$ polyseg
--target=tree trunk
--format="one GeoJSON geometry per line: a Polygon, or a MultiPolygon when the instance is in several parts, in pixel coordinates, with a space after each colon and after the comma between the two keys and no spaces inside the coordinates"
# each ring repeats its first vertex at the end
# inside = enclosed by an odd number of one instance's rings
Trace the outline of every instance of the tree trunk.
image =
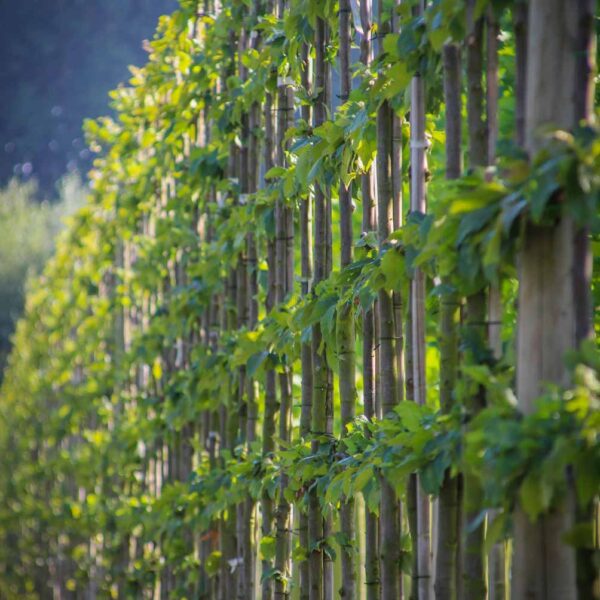
{"type": "MultiPolygon", "coordinates": [[[[487,592],[485,574],[485,566],[483,552],[484,530],[484,523],[474,528],[473,523],[478,516],[481,510],[483,495],[480,483],[474,476],[467,473],[463,475],[464,489],[463,500],[464,504],[463,567],[463,597],[475,600],[485,597],[487,592]]],[[[486,335],[486,316],[487,300],[485,292],[479,292],[467,297],[467,309],[466,326],[471,336],[479,336],[481,345],[486,335]]],[[[465,400],[465,407],[471,416],[475,415],[485,407],[485,391],[483,387],[478,385],[475,392],[465,400]]],[[[468,351],[464,361],[468,364],[477,364],[476,358],[468,351]]]]}
{"type": "MultiPolygon", "coordinates": [[[[375,402],[375,378],[374,315],[372,310],[367,310],[363,316],[362,343],[363,364],[362,368],[363,380],[363,400],[364,414],[370,421],[376,417],[375,402]]],[[[365,507],[365,572],[366,600],[379,600],[380,596],[379,543],[378,518],[365,507]]],[[[370,171],[361,176],[362,214],[362,230],[364,235],[373,230],[375,221],[375,208],[373,200],[373,183],[372,172],[370,171]]],[[[370,0],[360,3],[360,14],[363,33],[361,40],[361,61],[365,66],[370,64],[372,51],[370,38],[371,32],[372,9],[370,0]]]]}
{"type": "MultiPolygon", "coordinates": [[[[377,150],[376,163],[377,185],[377,227],[380,251],[389,243],[388,239],[393,229],[393,178],[392,174],[393,140],[393,124],[394,114],[389,102],[383,101],[377,112],[377,150]]],[[[400,531],[398,500],[394,490],[382,475],[381,480],[380,520],[381,590],[382,599],[395,599],[400,597],[400,531]]],[[[380,401],[384,418],[391,414],[398,402],[395,347],[394,343],[395,333],[394,313],[392,292],[382,289],[378,293],[378,328],[379,364],[378,368],[380,401]]],[[[390,30],[390,22],[385,18],[381,0],[379,0],[379,29],[381,37],[390,30]]],[[[381,41],[378,45],[378,54],[384,52],[381,41]]]]}
{"type": "Polygon", "coordinates": [[[526,0],[517,0],[513,8],[513,23],[515,43],[515,140],[519,146],[524,146],[525,142],[525,117],[527,58],[527,32],[528,8],[526,0]]]}
{"type": "MultiPolygon", "coordinates": [[[[589,331],[587,315],[591,258],[587,239],[569,218],[564,217],[552,227],[528,226],[519,258],[519,301],[517,355],[517,392],[520,408],[526,413],[532,412],[545,381],[568,386],[569,373],[564,363],[565,353],[574,348],[589,331]]],[[[591,76],[593,33],[590,24],[595,2],[587,0],[567,4],[558,0],[531,0],[529,7],[529,25],[526,103],[526,148],[532,158],[543,146],[543,139],[538,136],[539,127],[549,124],[570,130],[581,120],[590,118],[594,82],[591,76]]],[[[560,539],[573,523],[573,511],[569,497],[563,504],[532,523],[520,507],[516,508],[515,521],[513,597],[556,599],[576,597],[576,569],[575,552],[560,539]]],[[[580,592],[585,593],[586,584],[580,580],[580,592]]]]}
{"type": "MultiPolygon", "coordinates": [[[[270,368],[265,372],[265,410],[263,418],[262,437],[262,451],[265,458],[271,456],[275,449],[275,420],[277,409],[276,375],[274,370],[270,368]]],[[[273,99],[271,94],[267,92],[263,111],[265,127],[264,144],[263,150],[265,171],[270,170],[274,165],[274,147],[273,99]]],[[[266,304],[266,310],[267,314],[274,308],[276,300],[276,256],[275,239],[268,239],[267,244],[267,256],[268,274],[266,304]]],[[[262,538],[273,535],[274,515],[273,500],[266,491],[261,498],[262,525],[262,538]]],[[[262,575],[261,596],[262,600],[273,600],[273,578],[266,576],[273,566],[270,560],[263,559],[262,564],[262,575]]],[[[266,10],[270,13],[272,6],[270,2],[266,10]]]]}
{"type": "MultiPolygon", "coordinates": [[[[284,197],[280,197],[276,204],[276,282],[277,288],[276,303],[282,305],[293,289],[293,214],[284,197]]],[[[288,598],[290,589],[289,580],[291,579],[290,560],[291,544],[290,505],[284,494],[288,484],[287,473],[281,473],[279,497],[276,515],[276,534],[275,569],[279,574],[275,581],[275,599],[288,598]]],[[[293,117],[293,99],[290,86],[284,80],[278,87],[276,162],[278,166],[284,167],[286,163],[285,153],[287,149],[285,135],[293,117]]],[[[280,400],[279,423],[279,439],[289,443],[291,434],[292,400],[292,376],[290,366],[286,364],[279,376],[280,400]]],[[[278,0],[277,13],[279,18],[283,19],[286,6],[285,0],[278,0]]]]}
{"type": "MultiPolygon", "coordinates": [[[[311,422],[313,387],[312,349],[310,342],[303,342],[301,348],[301,370],[302,374],[300,434],[303,439],[309,439],[311,428],[311,422]]],[[[312,274],[311,236],[311,198],[310,193],[301,200],[300,211],[301,261],[301,271],[302,281],[301,290],[303,297],[309,293],[312,274]]],[[[310,581],[308,560],[302,560],[299,566],[299,582],[300,600],[308,600],[310,581]]],[[[308,44],[304,44],[302,50],[303,69],[302,74],[302,88],[308,93],[310,89],[310,69],[309,48],[308,44]]],[[[299,538],[300,546],[306,550],[309,546],[308,517],[305,511],[300,511],[299,518],[299,538]]],[[[302,118],[307,123],[311,123],[311,107],[306,103],[302,108],[302,118]]]]}
{"type": "MultiPolygon", "coordinates": [[[[411,212],[426,213],[425,175],[426,171],[425,106],[425,97],[424,80],[418,72],[411,81],[411,112],[410,116],[411,132],[411,212]]],[[[426,403],[425,350],[426,322],[425,315],[425,275],[420,269],[416,269],[411,283],[412,327],[412,347],[414,398],[418,404],[426,403]]],[[[416,485],[417,542],[417,583],[419,600],[428,600],[432,595],[432,566],[430,522],[431,510],[429,498],[423,491],[421,487],[416,485]]],[[[422,15],[424,10],[423,4],[419,2],[416,8],[416,15],[422,15]]]]}
{"type": "MultiPolygon", "coordinates": [[[[457,554],[459,537],[458,522],[458,480],[447,469],[439,496],[438,513],[438,530],[435,577],[435,597],[450,600],[457,600],[457,554]]],[[[457,45],[449,43],[443,47],[444,83],[444,93],[446,108],[446,178],[450,180],[458,178],[462,170],[461,149],[461,71],[460,49],[457,45]]],[[[458,328],[460,313],[460,302],[455,291],[442,296],[440,302],[440,409],[446,413],[450,413],[455,403],[454,393],[457,379],[458,357],[458,328]]],[[[445,281],[446,285],[451,285],[451,281],[445,281]]]]}
{"type": "MultiPolygon", "coordinates": [[[[594,33],[594,25],[596,4],[596,0],[579,0],[577,7],[576,63],[575,117],[579,120],[589,121],[593,112],[595,86],[593,76],[596,71],[597,39],[594,33]]],[[[590,284],[592,276],[593,258],[591,253],[588,228],[583,228],[575,233],[574,247],[574,262],[577,266],[574,275],[574,285],[577,308],[576,339],[577,344],[594,335],[592,299],[590,291],[590,284]]],[[[597,564],[598,546],[599,542],[597,532],[595,547],[578,547],[576,553],[576,574],[578,595],[579,599],[598,597],[600,593],[600,569],[597,564]]],[[[591,523],[593,531],[600,532],[600,506],[598,495],[585,506],[577,505],[576,519],[578,524],[591,523]]]]}
{"type": "MultiPolygon", "coordinates": [[[[391,174],[392,180],[392,210],[393,230],[399,230],[403,224],[403,154],[402,124],[404,117],[392,112],[391,174]]],[[[397,403],[405,400],[405,339],[403,317],[404,319],[404,300],[402,290],[393,290],[392,299],[394,323],[394,348],[396,375],[396,381],[397,403]]],[[[404,598],[404,580],[401,562],[401,549],[398,553],[398,598],[404,598]]],[[[402,535],[404,517],[401,499],[396,495],[398,533],[402,535]]],[[[396,11],[392,9],[391,22],[392,33],[399,34],[399,19],[396,11]]],[[[395,0],[395,6],[399,6],[402,0],[395,0]]]]}
{"type": "MultiPolygon", "coordinates": [[[[241,502],[237,507],[237,557],[243,561],[239,568],[237,594],[238,600],[252,600],[254,596],[253,582],[254,568],[252,535],[253,519],[253,502],[249,499],[241,502]]],[[[237,304],[238,329],[246,328],[250,325],[249,316],[252,300],[249,294],[249,287],[251,275],[248,267],[249,263],[250,234],[246,238],[246,246],[239,257],[238,267],[237,304]]],[[[240,135],[243,142],[238,163],[238,179],[240,187],[239,205],[245,203],[251,190],[250,161],[250,113],[244,113],[241,118],[240,135]]],[[[248,392],[253,390],[253,386],[246,373],[246,369],[243,365],[239,370],[238,395],[239,395],[238,406],[240,422],[238,435],[240,442],[247,445],[249,403],[248,402],[248,392]]],[[[239,57],[246,51],[248,43],[247,29],[241,28],[238,44],[238,65],[239,77],[243,82],[248,78],[247,71],[239,57]]]]}
{"type": "MultiPolygon", "coordinates": [[[[325,238],[326,242],[324,246],[325,256],[325,279],[329,276],[333,267],[333,237],[332,214],[332,197],[330,189],[327,185],[325,196],[325,238]]],[[[333,438],[334,414],[333,398],[334,394],[334,378],[332,369],[327,365],[327,384],[325,400],[326,422],[326,434],[328,438],[333,438]]],[[[334,566],[333,555],[329,552],[323,552],[323,600],[333,600],[334,594],[334,566]]],[[[332,79],[330,66],[327,60],[325,66],[324,90],[326,103],[329,112],[333,112],[332,97],[332,79]]],[[[333,515],[331,510],[326,510],[324,516],[324,539],[329,539],[334,535],[333,515]]],[[[329,47],[331,34],[328,24],[326,24],[324,39],[324,48],[326,52],[329,47]]],[[[323,116],[326,120],[327,113],[323,116]]]]}
{"type": "MultiPolygon", "coordinates": [[[[467,80],[467,108],[469,164],[470,168],[481,167],[487,165],[488,149],[487,127],[484,118],[484,94],[482,81],[483,69],[483,49],[484,17],[475,18],[475,0],[469,0],[467,7],[466,72],[467,80]]],[[[464,489],[463,502],[464,500],[463,541],[464,546],[462,572],[463,586],[463,595],[466,600],[480,599],[487,593],[485,575],[485,562],[483,554],[483,545],[485,530],[485,522],[474,528],[473,523],[481,509],[482,493],[479,481],[469,474],[465,474],[463,479],[464,489]]],[[[477,336],[483,348],[487,340],[487,303],[485,289],[476,292],[467,298],[467,326],[470,337],[477,336]]],[[[482,386],[477,386],[477,390],[464,401],[471,418],[485,406],[485,392],[482,386]]],[[[468,354],[464,360],[473,364],[479,364],[478,358],[468,354]]]]}
{"type": "MultiPolygon", "coordinates": [[[[327,363],[325,352],[321,351],[322,337],[320,327],[317,323],[313,328],[312,336],[313,390],[312,416],[311,421],[313,439],[312,444],[313,453],[318,451],[320,440],[329,433],[328,405],[330,393],[330,373],[327,363]]],[[[309,529],[310,593],[310,600],[324,600],[324,552],[320,543],[324,538],[324,520],[316,490],[310,492],[308,525],[309,529]]],[[[321,185],[317,185],[315,192],[314,235],[314,274],[313,287],[328,276],[330,255],[330,201],[321,185]]],[[[328,35],[326,22],[319,17],[316,22],[315,35],[315,88],[320,91],[314,106],[313,117],[313,126],[317,127],[325,122],[328,103],[327,89],[328,75],[328,66],[326,62],[326,42],[328,35]]]]}
{"type": "MultiPolygon", "coordinates": [[[[494,9],[490,4],[487,10],[487,39],[486,52],[487,56],[486,73],[486,113],[488,136],[488,149],[487,164],[491,167],[495,164],[496,154],[496,146],[499,134],[498,113],[499,85],[499,62],[498,49],[500,29],[494,9]]],[[[502,539],[493,545],[488,556],[488,578],[489,600],[503,600],[506,596],[506,541],[502,539]]],[[[494,359],[499,360],[502,355],[501,328],[502,312],[501,280],[497,280],[490,285],[488,297],[488,331],[489,345],[494,359]]],[[[488,520],[492,520],[496,515],[497,511],[489,511],[488,520]]]]}
{"type": "MultiPolygon", "coordinates": [[[[353,421],[355,414],[356,392],[355,374],[356,368],[355,335],[354,316],[351,304],[338,309],[336,328],[338,357],[339,361],[339,393],[340,391],[342,438],[346,435],[348,425],[353,421]]],[[[354,599],[356,595],[356,587],[354,563],[355,553],[355,503],[352,497],[342,499],[340,510],[341,555],[341,571],[342,585],[339,593],[341,598],[354,599]]],[[[351,92],[350,53],[351,36],[350,7],[350,0],[340,0],[339,11],[339,59],[340,81],[340,100],[346,103],[351,92]]],[[[341,181],[339,191],[341,246],[341,254],[340,265],[342,269],[352,262],[353,233],[352,228],[352,188],[347,186],[341,181]]]]}

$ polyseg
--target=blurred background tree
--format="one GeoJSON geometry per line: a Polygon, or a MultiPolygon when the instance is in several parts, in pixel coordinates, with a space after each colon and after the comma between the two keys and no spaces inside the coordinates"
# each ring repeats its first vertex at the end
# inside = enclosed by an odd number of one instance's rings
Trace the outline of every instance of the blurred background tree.
{"type": "Polygon", "coordinates": [[[85,195],[85,190],[77,173],[63,178],[57,187],[59,198],[52,202],[44,201],[40,202],[38,189],[35,181],[21,182],[13,179],[0,193],[0,379],[10,347],[10,337],[13,331],[15,321],[22,312],[27,278],[38,274],[52,252],[56,236],[63,225],[64,219],[82,205],[85,195]]]}
{"type": "Polygon", "coordinates": [[[128,64],[142,64],[146,61],[141,41],[152,37],[159,15],[171,12],[176,5],[175,0],[32,0],[0,0],[0,54],[2,61],[0,76],[0,185],[5,185],[13,176],[25,180],[36,177],[40,190],[46,195],[55,195],[55,183],[64,173],[78,171],[85,174],[91,163],[91,156],[85,146],[81,130],[83,119],[106,114],[108,101],[107,93],[129,77],[128,64]]]}

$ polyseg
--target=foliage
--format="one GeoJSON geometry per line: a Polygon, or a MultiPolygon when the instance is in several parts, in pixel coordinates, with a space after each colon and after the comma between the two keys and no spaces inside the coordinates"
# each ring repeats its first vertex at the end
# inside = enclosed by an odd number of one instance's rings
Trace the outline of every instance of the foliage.
{"type": "MultiPolygon", "coordinates": [[[[32,595],[63,560],[70,586],[80,590],[92,582],[106,596],[138,597],[169,573],[178,581],[172,597],[185,597],[198,583],[199,565],[211,579],[223,571],[223,550],[211,544],[246,499],[285,498],[303,511],[314,489],[324,510],[337,506],[347,497],[362,494],[369,511],[378,512],[382,477],[403,497],[408,476],[418,472],[425,493],[436,496],[447,470],[472,474],[482,482],[484,510],[498,509],[500,515],[490,528],[489,543],[507,533],[517,501],[534,520],[565,499],[565,470],[574,470],[578,502],[586,504],[600,486],[599,358],[594,344],[585,345],[573,359],[573,386],[547,389],[534,413],[524,416],[515,408],[511,344],[514,337],[515,257],[523,229],[531,224],[547,226],[566,214],[597,230],[600,138],[595,130],[549,132],[554,142],[528,164],[521,156],[503,154],[494,173],[470,172],[452,184],[431,184],[430,215],[411,214],[387,241],[366,230],[356,243],[354,263],[333,273],[303,297],[294,293],[267,313],[267,246],[273,239],[276,201],[296,208],[318,188],[331,190],[357,181],[372,165],[376,149],[375,112],[388,99],[403,120],[403,137],[407,141],[406,92],[417,68],[430,79],[428,131],[432,174],[440,171],[438,148],[444,140],[438,72],[440,45],[450,37],[462,37],[463,2],[433,1],[424,19],[411,17],[409,2],[401,4],[402,35],[385,37],[383,55],[369,67],[357,67],[357,83],[350,97],[317,128],[299,119],[285,134],[290,143],[286,163],[267,171],[257,191],[246,195],[229,163],[245,142],[245,116],[283,81],[295,88],[299,102],[313,104],[320,91],[301,89],[302,45],[312,40],[317,18],[336,20],[336,3],[296,0],[282,19],[254,13],[250,2],[224,2],[221,13],[199,15],[195,1],[182,0],[179,10],[161,21],[146,65],[112,95],[117,117],[87,122],[90,145],[99,153],[92,175],[92,198],[73,218],[41,278],[31,288],[2,393],[0,443],[4,485],[0,491],[1,592],[8,597],[32,595]],[[263,453],[260,441],[247,443],[238,421],[248,398],[239,401],[242,376],[258,383],[259,414],[264,415],[267,373],[299,368],[301,344],[310,340],[316,323],[324,336],[321,350],[335,370],[337,364],[336,323],[342,309],[359,324],[382,289],[405,294],[416,266],[429,275],[428,405],[401,403],[390,418],[370,421],[360,416],[345,433],[337,420],[334,435],[317,432],[301,439],[295,413],[293,443],[277,440],[276,451],[263,453]],[[439,352],[433,335],[440,297],[456,292],[463,296],[503,281],[505,353],[499,359],[464,335],[462,351],[476,358],[461,367],[454,412],[442,415],[437,397],[439,352]],[[255,329],[242,324],[230,291],[251,234],[256,243],[259,319],[255,329]],[[485,387],[489,406],[475,416],[462,403],[473,387],[485,387]],[[244,30],[262,43],[242,49],[234,43],[244,30]],[[196,546],[204,541],[211,547],[201,566],[196,546]],[[239,77],[239,63],[247,69],[247,78],[239,77]]],[[[334,537],[315,541],[329,556],[352,542],[334,537]]],[[[274,537],[265,535],[259,549],[268,562],[274,554],[274,537]]],[[[294,559],[304,560],[310,550],[295,542],[294,559]]],[[[266,570],[265,577],[282,578],[282,572],[266,570]]],[[[573,544],[587,544],[574,534],[573,544]]]]}
{"type": "Polygon", "coordinates": [[[63,227],[63,220],[83,204],[83,190],[77,177],[72,176],[64,179],[59,188],[59,201],[51,203],[37,201],[37,188],[34,183],[21,184],[14,180],[0,192],[0,311],[2,317],[0,321],[0,369],[4,368],[15,323],[23,311],[26,282],[30,277],[38,276],[52,252],[56,235],[63,227]]]}

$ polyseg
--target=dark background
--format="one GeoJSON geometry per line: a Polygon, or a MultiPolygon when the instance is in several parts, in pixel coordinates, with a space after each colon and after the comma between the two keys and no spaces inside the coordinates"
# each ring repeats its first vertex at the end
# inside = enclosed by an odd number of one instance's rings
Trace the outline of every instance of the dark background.
{"type": "Polygon", "coordinates": [[[23,179],[36,178],[43,195],[55,195],[55,182],[66,173],[77,170],[84,174],[90,166],[90,157],[83,140],[81,129],[83,119],[109,113],[107,93],[129,77],[128,64],[143,65],[146,59],[141,41],[152,38],[159,15],[169,13],[176,8],[176,0],[0,0],[0,187],[14,176],[23,179]]]}
{"type": "Polygon", "coordinates": [[[0,382],[11,345],[10,340],[16,321],[22,313],[27,279],[38,274],[53,251],[55,236],[63,228],[64,219],[84,203],[87,190],[84,180],[92,160],[82,136],[82,122],[87,118],[110,114],[108,92],[129,79],[128,64],[142,65],[148,60],[141,42],[153,37],[159,15],[172,12],[176,8],[177,0],[0,0],[0,382]]]}

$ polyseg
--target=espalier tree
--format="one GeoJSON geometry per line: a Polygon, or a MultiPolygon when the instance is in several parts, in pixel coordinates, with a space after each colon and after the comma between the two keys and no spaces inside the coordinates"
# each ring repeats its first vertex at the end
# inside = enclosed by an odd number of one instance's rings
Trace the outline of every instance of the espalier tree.
{"type": "Polygon", "coordinates": [[[97,153],[88,204],[73,217],[42,277],[32,286],[2,389],[0,408],[0,594],[1,598],[303,599],[587,599],[599,596],[598,503],[600,487],[600,354],[592,337],[598,326],[598,277],[592,259],[599,240],[600,138],[594,121],[595,11],[594,1],[378,0],[181,0],[179,11],[161,19],[146,67],[133,69],[130,83],[112,94],[118,118],[87,123],[88,142],[97,153]]]}

